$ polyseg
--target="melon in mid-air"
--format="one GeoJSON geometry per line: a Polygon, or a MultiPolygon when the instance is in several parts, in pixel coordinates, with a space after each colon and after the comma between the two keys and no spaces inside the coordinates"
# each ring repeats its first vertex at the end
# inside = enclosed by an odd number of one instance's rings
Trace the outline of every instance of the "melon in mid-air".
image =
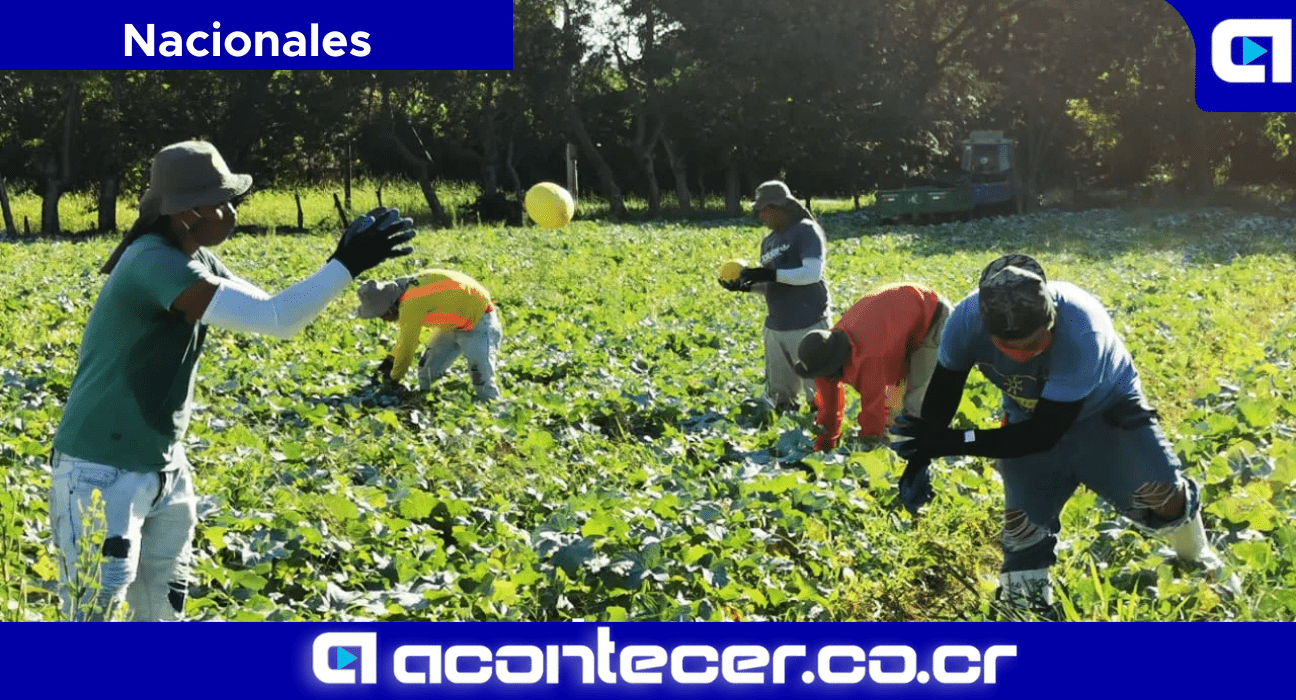
{"type": "Polygon", "coordinates": [[[575,204],[571,195],[566,189],[552,182],[540,182],[529,189],[525,197],[525,209],[533,221],[542,228],[553,229],[560,228],[570,222],[574,214],[575,204]]]}
{"type": "Polygon", "coordinates": [[[737,280],[741,272],[746,266],[744,261],[738,260],[729,260],[721,265],[718,274],[719,281],[730,282],[737,280]]]}

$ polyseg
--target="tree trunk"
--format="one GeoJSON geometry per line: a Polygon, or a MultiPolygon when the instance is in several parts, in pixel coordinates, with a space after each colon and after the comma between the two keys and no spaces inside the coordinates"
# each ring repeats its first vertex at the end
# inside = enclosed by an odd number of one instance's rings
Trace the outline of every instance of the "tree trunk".
{"type": "Polygon", "coordinates": [[[120,162],[119,151],[121,116],[120,108],[122,85],[122,76],[120,72],[111,72],[111,113],[108,118],[109,122],[109,136],[104,157],[104,173],[100,180],[98,207],[98,219],[97,232],[117,231],[116,201],[120,192],[120,162]]]}
{"type": "Polygon", "coordinates": [[[41,232],[48,235],[57,234],[62,230],[59,218],[58,201],[69,186],[72,178],[71,154],[73,136],[80,117],[81,85],[79,80],[73,79],[68,82],[66,89],[67,102],[64,113],[62,138],[56,155],[47,155],[40,169],[45,177],[43,192],[41,232]]]}
{"type": "Polygon", "coordinates": [[[660,212],[661,194],[659,184],[656,178],[654,164],[651,151],[640,156],[640,164],[643,169],[647,181],[648,193],[648,210],[650,217],[654,217],[658,216],[660,212]]]}
{"type": "Polygon", "coordinates": [[[741,214],[741,206],[740,191],[741,181],[739,170],[730,152],[726,157],[726,168],[725,172],[726,184],[725,192],[726,212],[736,216],[741,214]]]}
{"type": "Polygon", "coordinates": [[[1037,187],[1045,160],[1044,153],[1048,140],[1046,131],[1032,120],[1031,125],[1031,140],[1029,144],[1029,162],[1023,178],[1018,168],[1014,167],[1014,177],[1020,193],[1018,213],[1035,209],[1034,205],[1037,200],[1037,187]]]}
{"type": "Polygon", "coordinates": [[[352,141],[348,138],[346,146],[346,161],[344,171],[344,198],[345,206],[349,211],[351,204],[352,166],[353,168],[352,141]]]}
{"type": "Polygon", "coordinates": [[[574,104],[569,103],[567,107],[569,127],[572,131],[581,149],[594,166],[604,195],[609,203],[610,210],[614,218],[620,219],[625,217],[626,213],[621,191],[617,183],[613,172],[594,144],[585,127],[582,119],[574,104]]]}
{"type": "Polygon", "coordinates": [[[691,212],[691,197],[687,180],[688,172],[686,158],[674,148],[669,138],[663,133],[660,138],[661,142],[666,153],[675,183],[675,191],[678,204],[682,211],[686,213],[691,212]]]}
{"type": "Polygon", "coordinates": [[[263,134],[264,115],[268,113],[267,106],[271,101],[269,88],[274,71],[233,71],[229,110],[225,116],[225,123],[220,129],[220,135],[216,142],[224,158],[232,167],[243,163],[256,142],[263,134]]]}
{"type": "Polygon", "coordinates": [[[1211,159],[1212,143],[1208,136],[1208,127],[1205,116],[1200,116],[1194,119],[1191,127],[1192,149],[1190,157],[1188,182],[1192,189],[1194,196],[1206,201],[1210,200],[1214,194],[1214,175],[1211,159]]]}
{"type": "Polygon", "coordinates": [[[97,231],[102,232],[117,231],[116,203],[119,193],[119,181],[117,173],[113,170],[105,174],[100,183],[100,189],[98,201],[98,222],[97,231]]]}
{"type": "Polygon", "coordinates": [[[494,99],[495,77],[487,74],[485,87],[480,106],[480,124],[483,153],[481,166],[483,197],[495,196],[498,188],[498,174],[499,150],[495,119],[497,110],[494,99]]]}
{"type": "Polygon", "coordinates": [[[434,219],[434,226],[445,226],[450,221],[436,193],[432,175],[433,162],[417,133],[411,125],[405,124],[418,146],[418,154],[411,150],[397,134],[396,125],[394,119],[388,119],[385,123],[385,138],[389,139],[392,146],[409,169],[413,174],[423,193],[434,219]]]}
{"type": "Polygon", "coordinates": [[[2,213],[5,227],[5,231],[8,236],[16,237],[17,231],[4,182],[0,178],[0,213],[2,213]]]}
{"type": "Polygon", "coordinates": [[[641,115],[638,120],[639,124],[635,140],[631,144],[637,161],[643,171],[648,190],[648,210],[650,217],[657,217],[660,212],[661,193],[655,172],[654,154],[656,147],[656,143],[660,135],[660,128],[656,129],[652,135],[645,137],[647,116],[641,115]]]}
{"type": "Polygon", "coordinates": [[[524,191],[522,187],[521,181],[514,164],[514,137],[510,135],[507,147],[506,155],[504,160],[506,172],[509,176],[517,201],[524,202],[524,191]]]}
{"type": "Polygon", "coordinates": [[[59,218],[59,201],[63,192],[63,184],[58,177],[57,168],[51,163],[47,163],[45,171],[46,175],[41,208],[41,233],[47,235],[56,235],[62,230],[59,218]]]}
{"type": "Polygon", "coordinates": [[[419,172],[418,183],[438,225],[447,225],[448,219],[444,207],[440,202],[435,190],[432,180],[429,173],[430,167],[424,163],[419,172]]]}

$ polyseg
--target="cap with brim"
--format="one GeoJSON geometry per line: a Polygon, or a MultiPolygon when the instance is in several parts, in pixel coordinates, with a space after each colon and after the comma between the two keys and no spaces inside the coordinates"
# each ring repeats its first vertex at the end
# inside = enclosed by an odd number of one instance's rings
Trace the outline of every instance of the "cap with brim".
{"type": "Polygon", "coordinates": [[[992,335],[1004,340],[1016,340],[1028,337],[1039,330],[1052,324],[1056,316],[1055,303],[1049,290],[1042,266],[1030,256],[1018,254],[1004,256],[994,261],[983,271],[979,285],[979,310],[985,330],[992,335]]]}
{"type": "Polygon", "coordinates": [[[840,330],[814,330],[806,334],[798,346],[797,359],[793,364],[794,371],[803,378],[811,378],[835,376],[840,374],[850,354],[851,346],[849,338],[845,332],[840,330]]]}
{"type": "Polygon", "coordinates": [[[360,303],[355,312],[356,316],[363,319],[381,317],[396,304],[404,290],[404,285],[399,282],[377,282],[369,279],[357,289],[357,295],[360,303]]]}
{"type": "Polygon", "coordinates": [[[252,180],[250,175],[232,173],[216,148],[206,141],[185,141],[164,147],[154,157],[151,168],[149,186],[139,204],[140,218],[154,218],[160,215],[172,215],[195,207],[219,205],[245,193],[251,188],[252,180]]]}

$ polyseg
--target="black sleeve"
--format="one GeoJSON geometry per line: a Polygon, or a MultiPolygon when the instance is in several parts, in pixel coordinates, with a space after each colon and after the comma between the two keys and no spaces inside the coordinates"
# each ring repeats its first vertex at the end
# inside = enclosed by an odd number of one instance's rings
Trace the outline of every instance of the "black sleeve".
{"type": "MultiPolygon", "coordinates": [[[[1014,458],[1050,450],[1073,424],[1081,411],[1084,401],[1060,402],[1040,399],[1030,418],[1022,422],[995,429],[974,430],[974,441],[966,442],[966,431],[955,431],[952,442],[946,455],[969,455],[996,458],[1014,458]]],[[[924,400],[924,413],[928,403],[924,400]]]]}
{"type": "Polygon", "coordinates": [[[951,370],[938,363],[934,371],[923,399],[920,418],[934,426],[948,427],[956,414],[970,370],[961,372],[951,370]]]}

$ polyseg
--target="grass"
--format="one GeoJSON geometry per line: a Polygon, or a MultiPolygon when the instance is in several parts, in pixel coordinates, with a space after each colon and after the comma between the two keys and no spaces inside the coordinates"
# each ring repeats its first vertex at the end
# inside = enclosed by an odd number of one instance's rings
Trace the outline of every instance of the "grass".
{"type": "MultiPolygon", "coordinates": [[[[333,198],[344,201],[344,189],[340,183],[314,184],[274,191],[252,189],[238,208],[240,225],[259,226],[268,230],[297,226],[298,214],[296,195],[301,197],[301,217],[304,227],[311,230],[332,228],[338,224],[339,218],[333,198]]],[[[432,218],[427,202],[418,186],[410,181],[353,180],[350,212],[355,215],[377,206],[380,199],[383,205],[396,208],[419,223],[427,224],[432,218]]],[[[98,220],[97,193],[88,192],[68,192],[60,198],[59,215],[63,231],[82,236],[94,234],[98,220]]],[[[724,198],[715,196],[693,198],[691,211],[683,212],[672,194],[663,194],[660,217],[669,220],[726,220],[733,217],[724,211],[724,198]]],[[[440,182],[436,186],[438,197],[456,226],[478,224],[465,209],[481,194],[476,184],[440,182]]],[[[41,196],[35,191],[9,192],[18,235],[26,230],[37,236],[41,223],[41,196]]],[[[601,197],[587,196],[578,205],[577,219],[606,220],[611,210],[601,197]]],[[[116,221],[122,229],[129,227],[137,216],[137,198],[123,197],[116,202],[116,221]]],[[[816,199],[811,203],[817,216],[854,210],[851,199],[816,199]]],[[[647,200],[629,196],[624,199],[630,221],[648,220],[647,200]]],[[[741,201],[745,215],[750,202],[746,194],[741,201]]],[[[872,196],[863,196],[861,206],[867,206],[872,196]]]]}
{"type": "MultiPolygon", "coordinates": [[[[503,315],[502,405],[476,405],[462,367],[452,368],[429,395],[400,398],[376,393],[366,378],[394,340],[391,327],[350,318],[351,293],[288,343],[213,330],[201,361],[188,447],[202,499],[190,617],[228,620],[579,619],[908,620],[993,618],[1002,486],[985,460],[947,460],[935,467],[937,500],[913,519],[894,500],[901,464],[886,450],[807,454],[811,425],[807,415],[760,416],[744,401],[761,392],[760,302],[724,293],[711,278],[721,260],[753,255],[763,231],[747,216],[709,221],[621,223],[579,220],[560,231],[496,226],[420,231],[414,255],[370,275],[394,277],[425,266],[450,266],[471,274],[492,291],[503,315]]],[[[983,264],[1005,250],[1039,256],[1051,278],[1069,280],[1097,294],[1107,304],[1188,474],[1204,484],[1207,526],[1243,588],[1240,597],[1165,562],[1157,542],[1120,525],[1117,516],[1082,488],[1064,510],[1057,576],[1066,619],[1205,620],[1296,618],[1296,443],[1296,397],[1289,371],[1296,349],[1293,222],[1215,208],[1050,213],[919,228],[869,226],[849,210],[820,217],[829,235],[828,279],[838,313],[875,284],[904,279],[926,282],[954,300],[971,289],[983,264]]],[[[76,366],[81,330],[103,279],[93,271],[115,241],[98,239],[0,244],[0,357],[0,475],[19,518],[0,526],[11,618],[54,619],[44,459],[76,366]]],[[[215,251],[233,270],[274,292],[315,270],[335,245],[330,194],[303,196],[317,229],[302,237],[236,236],[215,251]]],[[[999,395],[974,373],[959,414],[963,425],[994,425],[999,395]]],[[[291,193],[254,193],[242,211],[247,220],[277,222],[296,215],[291,193]]],[[[416,189],[383,198],[420,214],[416,189]]]]}

